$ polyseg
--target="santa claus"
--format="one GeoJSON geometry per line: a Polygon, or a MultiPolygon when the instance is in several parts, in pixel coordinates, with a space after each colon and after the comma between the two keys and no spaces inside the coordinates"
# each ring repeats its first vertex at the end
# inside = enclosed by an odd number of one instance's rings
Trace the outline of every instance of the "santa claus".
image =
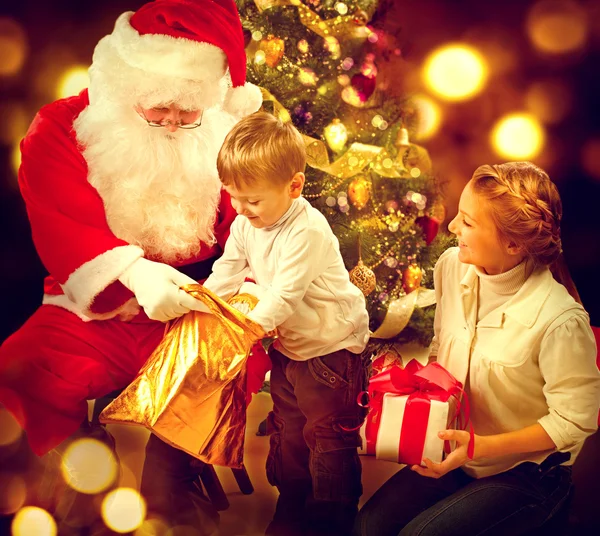
{"type": "MultiPolygon", "coordinates": [[[[22,157],[19,180],[37,250],[50,275],[46,278],[43,305],[0,349],[0,400],[24,428],[32,451],[41,456],[77,431],[87,415],[87,402],[128,385],[163,336],[166,322],[202,305],[179,288],[207,277],[213,262],[221,252],[235,214],[217,176],[216,156],[226,134],[239,118],[260,108],[261,90],[245,81],[246,62],[242,29],[234,0],[156,0],[119,17],[112,33],[101,40],[95,50],[90,71],[90,87],[77,96],[57,101],[40,109],[21,145],[22,157]]],[[[164,504],[171,492],[155,479],[166,470],[190,487],[187,456],[153,439],[149,442],[142,490],[162,486],[164,504]]],[[[185,497],[179,496],[177,510],[186,510],[185,497]]]]}

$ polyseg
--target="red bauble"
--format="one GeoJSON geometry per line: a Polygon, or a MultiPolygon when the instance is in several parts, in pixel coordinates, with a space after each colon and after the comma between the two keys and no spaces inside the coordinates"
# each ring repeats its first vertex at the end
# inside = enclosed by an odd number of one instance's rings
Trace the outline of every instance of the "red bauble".
{"type": "Polygon", "coordinates": [[[429,216],[423,216],[416,218],[415,223],[420,226],[423,231],[424,236],[427,244],[428,245],[433,241],[439,231],[440,223],[438,220],[429,216]]]}
{"type": "Polygon", "coordinates": [[[373,93],[375,89],[376,85],[376,81],[375,77],[368,77],[361,73],[358,73],[351,77],[351,85],[356,91],[361,101],[362,102],[366,102],[373,93]]]}

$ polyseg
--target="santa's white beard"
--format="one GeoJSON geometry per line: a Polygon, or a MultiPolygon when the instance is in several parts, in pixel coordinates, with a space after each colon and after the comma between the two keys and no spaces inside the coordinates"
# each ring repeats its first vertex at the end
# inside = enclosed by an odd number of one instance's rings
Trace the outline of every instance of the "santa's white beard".
{"type": "Polygon", "coordinates": [[[230,115],[217,110],[205,110],[201,127],[190,130],[179,129],[171,134],[164,128],[151,127],[131,108],[105,103],[87,106],[74,124],[78,140],[84,148],[83,154],[87,162],[89,182],[96,188],[104,202],[108,224],[114,234],[129,243],[140,246],[145,252],[145,256],[172,263],[192,258],[199,253],[203,243],[205,247],[215,244],[214,227],[221,187],[216,167],[216,158],[225,136],[234,123],[230,115]]]}

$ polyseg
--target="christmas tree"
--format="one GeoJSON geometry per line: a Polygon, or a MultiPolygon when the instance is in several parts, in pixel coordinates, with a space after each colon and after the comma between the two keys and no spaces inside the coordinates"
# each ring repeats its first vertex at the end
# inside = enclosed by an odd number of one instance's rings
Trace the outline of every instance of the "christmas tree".
{"type": "Polygon", "coordinates": [[[428,345],[432,335],[433,313],[433,265],[449,240],[435,235],[444,215],[427,150],[409,140],[417,128],[418,116],[404,82],[410,70],[396,36],[382,28],[381,22],[394,0],[237,0],[245,34],[248,63],[248,80],[263,88],[264,109],[293,122],[306,138],[308,157],[304,196],[325,215],[339,240],[341,251],[352,280],[366,295],[373,333],[369,349],[376,353],[397,342],[412,340],[428,345]]]}

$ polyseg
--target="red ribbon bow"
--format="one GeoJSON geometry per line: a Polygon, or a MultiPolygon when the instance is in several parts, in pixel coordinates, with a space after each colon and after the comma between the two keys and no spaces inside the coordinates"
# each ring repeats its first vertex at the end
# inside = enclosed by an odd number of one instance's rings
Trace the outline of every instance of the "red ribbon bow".
{"type": "MultiPolygon", "coordinates": [[[[381,416],[384,394],[389,393],[401,396],[408,395],[400,437],[398,459],[399,463],[420,464],[425,440],[431,400],[446,402],[453,396],[457,400],[456,411],[451,421],[457,418],[457,426],[461,428],[469,421],[469,404],[461,383],[439,364],[434,362],[424,366],[414,359],[404,368],[392,367],[372,377],[368,389],[370,412],[366,422],[365,433],[368,454],[374,455],[381,416]],[[464,412],[460,412],[461,404],[461,394],[464,405],[464,412]]],[[[474,433],[471,425],[470,432],[471,437],[468,449],[468,455],[472,460],[474,447],[474,433]]],[[[363,393],[359,397],[359,405],[363,393]]]]}

